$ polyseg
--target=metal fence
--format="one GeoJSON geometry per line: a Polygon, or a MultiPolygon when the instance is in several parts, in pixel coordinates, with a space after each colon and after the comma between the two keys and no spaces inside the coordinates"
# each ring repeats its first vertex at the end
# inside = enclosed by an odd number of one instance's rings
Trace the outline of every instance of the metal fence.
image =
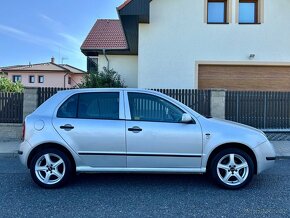
{"type": "Polygon", "coordinates": [[[0,123],[22,123],[23,119],[23,93],[10,93],[0,92],[0,123]]]}
{"type": "MultiPolygon", "coordinates": [[[[211,91],[209,90],[203,90],[181,89],[155,89],[153,90],[158,91],[171,97],[179,101],[180,101],[189,107],[205,116],[210,116],[210,99],[211,91]]],[[[38,91],[38,105],[40,105],[49,98],[60,90],[67,90],[63,88],[39,88],[38,91]]]]}
{"type": "Polygon", "coordinates": [[[273,130],[278,131],[276,130],[290,129],[290,92],[258,92],[242,91],[244,92],[236,91],[226,91],[226,119],[242,123],[261,129],[270,131],[273,130]]]}
{"type": "Polygon", "coordinates": [[[211,115],[210,106],[211,100],[210,102],[211,95],[211,91],[209,90],[203,90],[183,89],[155,89],[153,90],[158,91],[171,97],[183,103],[192,109],[201,114],[205,116],[209,116],[211,115]]]}
{"type": "Polygon", "coordinates": [[[67,90],[69,88],[62,88],[46,87],[41,87],[43,88],[38,88],[38,106],[39,106],[48,99],[59,91],[63,90],[67,90]]]}

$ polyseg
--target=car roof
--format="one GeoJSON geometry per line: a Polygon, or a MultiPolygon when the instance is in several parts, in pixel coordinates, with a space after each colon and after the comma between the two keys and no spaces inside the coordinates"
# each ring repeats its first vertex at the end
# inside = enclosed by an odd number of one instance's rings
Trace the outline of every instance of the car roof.
{"type": "Polygon", "coordinates": [[[160,93],[155,91],[154,90],[138,88],[85,88],[81,89],[76,89],[62,90],[57,92],[74,93],[91,92],[111,92],[128,91],[132,91],[137,92],[139,91],[153,93],[160,93]]]}

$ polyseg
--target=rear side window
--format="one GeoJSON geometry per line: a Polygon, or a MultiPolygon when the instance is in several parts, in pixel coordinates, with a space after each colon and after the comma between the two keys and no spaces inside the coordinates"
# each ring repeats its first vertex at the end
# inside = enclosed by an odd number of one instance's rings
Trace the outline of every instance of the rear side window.
{"type": "Polygon", "coordinates": [[[57,113],[57,117],[62,118],[76,118],[77,112],[78,99],[78,95],[73,95],[73,96],[69,98],[69,99],[65,101],[59,109],[57,113]]]}
{"type": "Polygon", "coordinates": [[[63,104],[59,109],[57,113],[57,117],[62,118],[68,118],[91,119],[104,119],[115,120],[119,119],[119,93],[83,93],[81,94],[77,94],[71,97],[66,101],[63,104]]]}
{"type": "Polygon", "coordinates": [[[78,118],[87,119],[119,119],[119,93],[85,93],[83,94],[79,94],[79,103],[78,118]]]}

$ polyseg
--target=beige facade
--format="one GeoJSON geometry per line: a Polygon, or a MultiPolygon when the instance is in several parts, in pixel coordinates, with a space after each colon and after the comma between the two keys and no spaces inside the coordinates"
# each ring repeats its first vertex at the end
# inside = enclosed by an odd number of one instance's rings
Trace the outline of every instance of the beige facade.
{"type": "Polygon", "coordinates": [[[12,81],[15,76],[21,76],[21,83],[26,87],[54,87],[71,88],[77,86],[77,84],[81,83],[81,82],[83,75],[81,74],[69,74],[62,72],[27,72],[16,71],[12,72],[8,72],[8,78],[12,81]],[[34,77],[34,82],[31,81],[30,77],[34,77]],[[43,81],[41,78],[39,77],[43,77],[43,81]],[[42,81],[44,82],[39,82],[42,81]]]}
{"type": "Polygon", "coordinates": [[[11,81],[16,82],[21,82],[24,87],[49,87],[70,88],[76,87],[76,86],[81,83],[83,76],[86,72],[72,66],[65,64],[57,64],[54,62],[54,58],[52,58],[51,61],[52,62],[35,64],[24,65],[20,65],[5,67],[2,70],[8,77],[11,81]]]}

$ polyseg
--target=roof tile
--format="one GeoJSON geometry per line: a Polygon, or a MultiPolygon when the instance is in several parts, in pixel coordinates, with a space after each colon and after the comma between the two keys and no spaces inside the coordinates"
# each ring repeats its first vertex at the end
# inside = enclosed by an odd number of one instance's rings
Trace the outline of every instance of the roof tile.
{"type": "Polygon", "coordinates": [[[102,20],[97,20],[95,24],[88,35],[81,47],[81,49],[126,49],[128,48],[125,35],[120,20],[108,20],[100,19],[102,20]]]}

